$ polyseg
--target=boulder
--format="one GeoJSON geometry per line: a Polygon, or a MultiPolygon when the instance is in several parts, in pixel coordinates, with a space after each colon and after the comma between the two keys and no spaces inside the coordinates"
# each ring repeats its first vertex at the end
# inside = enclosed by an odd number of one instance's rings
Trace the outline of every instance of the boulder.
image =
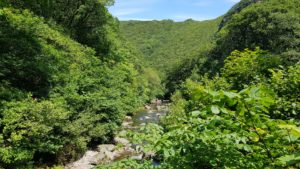
{"type": "Polygon", "coordinates": [[[132,117],[130,116],[126,116],[124,120],[127,121],[132,121],[132,117]]]}
{"type": "Polygon", "coordinates": [[[118,137],[117,137],[114,139],[115,143],[124,145],[125,146],[129,145],[130,143],[127,139],[118,137]]]}
{"type": "Polygon", "coordinates": [[[140,155],[132,156],[131,155],[131,159],[136,160],[143,160],[143,154],[138,154],[140,155]]]}
{"type": "Polygon", "coordinates": [[[115,150],[115,145],[111,144],[102,144],[104,145],[100,145],[97,147],[97,151],[99,152],[103,152],[110,151],[111,152],[115,150]]]}

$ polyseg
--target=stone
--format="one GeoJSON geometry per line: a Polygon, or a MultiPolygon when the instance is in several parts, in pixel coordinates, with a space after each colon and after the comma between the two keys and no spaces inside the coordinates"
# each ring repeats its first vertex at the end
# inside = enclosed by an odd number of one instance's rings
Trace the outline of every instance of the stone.
{"type": "Polygon", "coordinates": [[[134,154],[135,152],[135,150],[130,147],[125,147],[123,148],[118,150],[114,152],[115,157],[114,158],[116,159],[125,158],[134,154]]]}
{"type": "Polygon", "coordinates": [[[125,146],[129,145],[130,143],[127,139],[118,137],[117,136],[114,140],[117,144],[121,144],[125,146]]]}
{"type": "Polygon", "coordinates": [[[143,154],[138,154],[140,155],[132,156],[131,155],[131,159],[136,160],[142,160],[143,158],[143,154]]]}
{"type": "Polygon", "coordinates": [[[124,122],[122,123],[122,127],[125,128],[132,127],[130,126],[134,123],[131,121],[129,122],[124,122]]]}
{"type": "Polygon", "coordinates": [[[97,165],[102,162],[105,158],[105,154],[103,153],[99,153],[95,155],[94,155],[91,161],[90,162],[91,165],[97,165]]]}
{"type": "Polygon", "coordinates": [[[147,152],[145,153],[143,158],[146,159],[151,159],[155,157],[156,155],[156,153],[154,152],[147,152]]]}
{"type": "Polygon", "coordinates": [[[104,145],[100,145],[97,147],[97,151],[100,152],[101,152],[112,151],[110,152],[114,151],[116,146],[112,144],[102,144],[104,145]]]}
{"type": "MultiPolygon", "coordinates": [[[[65,169],[91,169],[93,167],[92,163],[96,163],[101,162],[93,158],[100,152],[92,151],[90,151],[90,150],[86,152],[84,156],[80,159],[79,160],[67,165],[66,167],[65,165],[65,169]]],[[[103,157],[98,157],[98,159],[101,158],[103,157]]]]}
{"type": "Polygon", "coordinates": [[[125,119],[125,121],[132,121],[132,117],[130,116],[126,116],[125,119]]]}

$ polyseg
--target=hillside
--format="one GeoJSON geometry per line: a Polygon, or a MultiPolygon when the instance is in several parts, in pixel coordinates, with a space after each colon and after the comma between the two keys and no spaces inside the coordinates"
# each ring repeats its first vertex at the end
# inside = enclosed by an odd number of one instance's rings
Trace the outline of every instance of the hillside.
{"type": "Polygon", "coordinates": [[[110,143],[122,122],[125,115],[134,111],[152,97],[153,80],[149,81],[147,77],[153,79],[154,75],[143,74],[145,68],[140,65],[136,56],[119,35],[116,21],[108,12],[106,8],[110,1],[102,2],[97,0],[65,2],[53,0],[49,1],[26,1],[20,0],[12,1],[6,0],[0,2],[0,168],[38,168],[42,166],[67,163],[78,158],[94,144],[110,143]]]}
{"type": "Polygon", "coordinates": [[[120,30],[127,40],[133,44],[142,54],[147,65],[156,69],[164,77],[167,72],[169,72],[181,63],[186,59],[191,58],[208,49],[211,47],[211,43],[214,35],[218,29],[218,26],[221,20],[221,18],[213,20],[199,22],[201,21],[188,20],[184,22],[175,22],[171,20],[155,21],[122,21],[120,24],[120,30]]]}
{"type": "Polygon", "coordinates": [[[108,7],[114,4],[114,0],[89,0],[73,1],[51,0],[0,0],[0,169],[28,169],[39,168],[59,169],[66,168],[70,162],[72,169],[191,169],[289,169],[300,168],[300,0],[242,0],[223,16],[209,21],[201,21],[187,20],[183,22],[175,22],[171,20],[155,21],[119,21],[109,12],[108,7]]]}
{"type": "MultiPolygon", "coordinates": [[[[137,144],[149,143],[140,147],[144,152],[156,152],[155,158],[141,162],[129,159],[104,167],[99,165],[98,169],[118,169],[122,166],[131,166],[127,168],[189,169],[193,168],[216,169],[222,169],[226,168],[235,169],[300,168],[300,50],[300,0],[240,0],[224,17],[215,36],[214,42],[208,52],[198,54],[193,59],[182,62],[168,75],[166,88],[172,87],[172,91],[170,111],[161,121],[162,125],[150,124],[135,133],[129,132],[128,139],[137,144]],[[159,162],[158,166],[153,167],[153,163],[159,162]],[[208,58],[203,62],[202,58],[208,58]]],[[[182,46],[189,47],[183,42],[182,46]]]]}

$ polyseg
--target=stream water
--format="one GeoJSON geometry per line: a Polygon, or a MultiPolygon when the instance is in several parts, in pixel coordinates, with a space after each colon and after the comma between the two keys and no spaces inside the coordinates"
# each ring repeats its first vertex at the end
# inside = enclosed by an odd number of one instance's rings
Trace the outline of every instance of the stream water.
{"type": "MultiPolygon", "coordinates": [[[[128,157],[135,158],[140,158],[143,156],[136,153],[134,149],[132,148],[132,144],[127,140],[123,138],[116,137],[115,140],[116,144],[121,144],[125,147],[122,149],[117,149],[115,145],[111,144],[107,144],[99,145],[96,150],[88,150],[81,159],[78,160],[65,166],[65,169],[90,169],[94,167],[99,164],[103,163],[107,164],[108,163],[117,161],[128,157]]],[[[142,110],[138,112],[132,117],[126,117],[122,125],[123,129],[122,133],[127,130],[137,130],[148,123],[159,123],[160,117],[165,116],[169,110],[169,106],[166,102],[165,104],[161,104],[157,105],[157,104],[148,105],[146,110],[142,110]]],[[[158,164],[153,164],[156,165],[158,164]]]]}
{"type": "Polygon", "coordinates": [[[169,107],[168,104],[156,105],[154,104],[149,106],[150,109],[146,110],[142,110],[142,111],[136,113],[133,117],[133,126],[142,126],[148,123],[154,123],[158,124],[159,122],[160,117],[165,116],[168,111],[169,111],[168,108],[169,107]]]}

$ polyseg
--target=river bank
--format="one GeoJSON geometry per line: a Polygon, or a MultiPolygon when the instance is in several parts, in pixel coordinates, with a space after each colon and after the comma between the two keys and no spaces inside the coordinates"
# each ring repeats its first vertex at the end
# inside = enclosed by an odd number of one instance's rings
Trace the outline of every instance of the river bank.
{"type": "Polygon", "coordinates": [[[169,103],[163,103],[161,104],[153,104],[147,105],[147,109],[142,110],[136,113],[132,116],[126,116],[122,124],[121,131],[115,136],[113,144],[104,144],[98,145],[96,149],[89,150],[84,154],[82,158],[65,166],[64,169],[90,169],[98,165],[107,164],[127,158],[133,158],[131,159],[141,160],[144,158],[149,158],[155,155],[152,153],[147,153],[141,152],[136,148],[137,146],[130,143],[127,139],[123,137],[127,131],[137,130],[144,126],[148,123],[159,123],[160,117],[165,116],[169,109],[169,103]]]}

